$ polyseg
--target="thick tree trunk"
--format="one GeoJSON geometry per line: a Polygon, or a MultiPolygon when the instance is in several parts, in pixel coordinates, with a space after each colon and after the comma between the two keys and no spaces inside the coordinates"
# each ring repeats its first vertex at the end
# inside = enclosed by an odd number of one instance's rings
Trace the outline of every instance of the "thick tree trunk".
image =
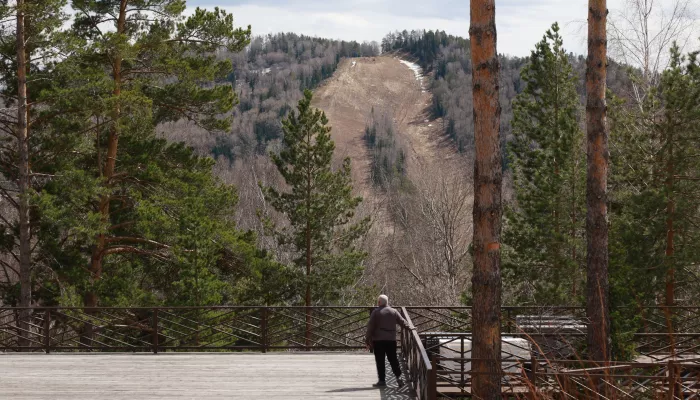
{"type": "Polygon", "coordinates": [[[29,346],[29,331],[30,327],[29,320],[31,313],[30,307],[32,294],[31,285],[31,238],[29,208],[29,180],[28,127],[27,65],[25,15],[25,0],[17,0],[16,43],[17,58],[18,100],[17,140],[18,148],[18,185],[19,197],[18,202],[20,246],[19,251],[20,294],[19,307],[28,307],[20,311],[20,346],[29,346]]]}
{"type": "MultiPolygon", "coordinates": [[[[120,130],[121,107],[118,99],[121,93],[122,76],[122,58],[117,49],[113,61],[112,70],[114,87],[113,91],[113,95],[117,100],[111,116],[112,121],[108,138],[108,143],[104,170],[100,164],[97,169],[101,169],[102,177],[105,185],[110,185],[116,169],[116,163],[120,130]]],[[[96,237],[96,242],[92,251],[91,262],[89,266],[89,271],[91,275],[91,280],[95,282],[101,279],[103,262],[106,243],[106,234],[102,233],[96,237]]],[[[126,14],[127,0],[121,0],[119,14],[117,24],[117,34],[124,34],[126,25],[126,14]]],[[[103,222],[108,222],[110,217],[110,197],[108,194],[101,197],[99,203],[99,209],[103,222]]],[[[99,301],[97,293],[91,290],[85,294],[84,302],[86,307],[96,307],[99,301]]]]}
{"type": "Polygon", "coordinates": [[[499,64],[496,48],[495,0],[471,0],[470,44],[473,69],[473,105],[475,141],[474,198],[473,218],[474,224],[473,246],[474,254],[474,266],[472,282],[473,306],[473,396],[483,400],[501,399],[501,352],[500,317],[501,294],[500,257],[500,241],[502,210],[501,199],[502,164],[499,133],[501,108],[499,102],[499,64]]]}
{"type": "Polygon", "coordinates": [[[589,0],[588,31],[588,52],[586,77],[587,102],[586,107],[587,129],[587,217],[586,221],[587,243],[587,315],[589,320],[588,331],[588,349],[590,359],[603,363],[609,362],[610,357],[610,346],[609,337],[610,333],[608,291],[608,239],[607,206],[608,142],[606,123],[606,69],[607,65],[606,50],[607,43],[606,28],[607,11],[606,0],[589,0]]]}

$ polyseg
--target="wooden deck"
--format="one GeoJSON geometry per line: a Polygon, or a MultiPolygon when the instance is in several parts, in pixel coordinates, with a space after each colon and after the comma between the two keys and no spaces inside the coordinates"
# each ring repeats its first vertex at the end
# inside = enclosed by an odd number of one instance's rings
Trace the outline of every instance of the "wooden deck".
{"type": "Polygon", "coordinates": [[[27,400],[74,400],[211,399],[381,399],[394,400],[413,399],[407,384],[399,390],[387,364],[388,387],[382,390],[371,387],[377,378],[372,354],[332,353],[279,353],[257,354],[249,353],[125,354],[15,354],[0,354],[0,399],[27,400]]]}

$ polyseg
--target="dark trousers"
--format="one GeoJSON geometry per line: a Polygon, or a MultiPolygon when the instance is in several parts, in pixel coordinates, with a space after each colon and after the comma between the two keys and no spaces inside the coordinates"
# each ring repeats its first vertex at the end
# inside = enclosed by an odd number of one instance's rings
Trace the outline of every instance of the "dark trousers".
{"type": "Polygon", "coordinates": [[[397,378],[400,377],[401,373],[396,351],[397,347],[397,341],[373,341],[373,349],[379,380],[380,381],[385,381],[385,360],[384,362],[385,354],[388,359],[394,374],[397,378]]]}

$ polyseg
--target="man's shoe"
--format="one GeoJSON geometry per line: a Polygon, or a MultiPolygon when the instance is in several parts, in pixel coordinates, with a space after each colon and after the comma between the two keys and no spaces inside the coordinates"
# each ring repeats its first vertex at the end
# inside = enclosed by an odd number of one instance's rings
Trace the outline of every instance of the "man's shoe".
{"type": "Polygon", "coordinates": [[[386,387],[386,382],[384,381],[378,381],[377,383],[373,384],[373,387],[386,387]]]}
{"type": "Polygon", "coordinates": [[[398,377],[397,380],[397,384],[399,388],[404,386],[405,383],[404,382],[402,378],[398,377]]]}

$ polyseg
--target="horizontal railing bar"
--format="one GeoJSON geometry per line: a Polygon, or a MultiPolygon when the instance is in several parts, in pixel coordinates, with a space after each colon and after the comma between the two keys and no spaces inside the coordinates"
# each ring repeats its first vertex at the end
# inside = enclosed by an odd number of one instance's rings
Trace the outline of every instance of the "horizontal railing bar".
{"type": "MultiPolygon", "coordinates": [[[[263,308],[274,309],[359,309],[371,310],[375,307],[368,306],[257,306],[244,306],[220,305],[218,306],[141,306],[127,307],[123,306],[117,307],[100,306],[98,307],[79,307],[73,306],[69,307],[55,306],[18,307],[0,307],[0,312],[11,310],[23,310],[27,309],[36,310],[56,310],[54,309],[79,310],[151,310],[155,309],[162,310],[182,310],[205,309],[259,309],[263,308]]],[[[578,310],[585,311],[585,306],[502,306],[501,310],[578,310]]],[[[470,310],[474,308],[470,306],[392,306],[396,308],[405,308],[408,310],[417,309],[434,310],[444,310],[448,309],[457,310],[470,310]]],[[[642,309],[649,310],[692,310],[700,312],[700,306],[646,306],[642,309]]],[[[630,306],[622,306],[612,308],[618,310],[631,309],[635,310],[639,308],[630,306]]]]}

